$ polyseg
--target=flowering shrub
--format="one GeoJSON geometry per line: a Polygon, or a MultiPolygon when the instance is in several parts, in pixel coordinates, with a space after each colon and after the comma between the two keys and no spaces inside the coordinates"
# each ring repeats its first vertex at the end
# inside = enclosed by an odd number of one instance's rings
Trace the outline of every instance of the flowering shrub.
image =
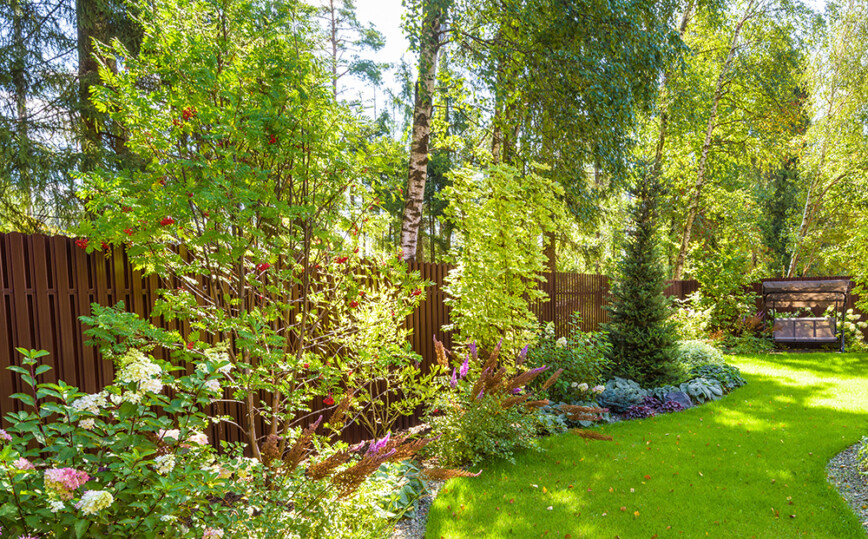
{"type": "Polygon", "coordinates": [[[203,410],[218,394],[209,387],[225,377],[226,362],[204,362],[192,374],[176,377],[171,374],[176,368],[131,349],[119,360],[114,384],[95,394],[84,394],[64,383],[40,383],[39,378],[51,369],[38,361],[46,352],[19,350],[24,356],[21,366],[9,367],[19,374],[26,391],[14,395],[25,407],[24,411],[9,413],[7,419],[13,425],[2,437],[0,456],[0,524],[6,532],[41,536],[114,537],[177,535],[178,520],[192,528],[207,521],[213,526],[227,526],[227,511],[208,511],[211,500],[223,498],[226,484],[215,452],[202,431],[210,424],[203,410]],[[172,387],[172,397],[163,394],[164,387],[172,387]]]}
{"type": "MultiPolygon", "coordinates": [[[[280,528],[282,537],[313,538],[345,538],[381,537],[393,518],[394,492],[381,474],[371,475],[385,464],[402,462],[412,457],[430,441],[388,436],[350,448],[345,444],[328,445],[328,431],[318,435],[323,416],[304,430],[295,429],[288,438],[271,435],[260,445],[262,460],[243,457],[243,443],[225,447],[226,451],[218,455],[203,432],[211,420],[201,411],[223,391],[212,391],[210,381],[224,382],[235,376],[223,352],[211,354],[214,360],[202,360],[191,374],[177,377],[170,373],[178,369],[132,349],[119,360],[115,382],[97,394],[85,394],[63,383],[40,383],[37,379],[51,368],[36,361],[46,353],[20,350],[25,356],[22,367],[14,366],[30,392],[15,395],[32,410],[8,414],[13,427],[0,433],[0,523],[5,531],[48,537],[258,537],[280,528]],[[171,387],[171,398],[163,392],[171,387]]],[[[327,422],[336,426],[350,408],[350,397],[344,397],[327,422]]],[[[419,478],[469,475],[457,470],[435,469],[422,471],[419,478]]]]}
{"type": "MultiPolygon", "coordinates": [[[[547,366],[553,369],[563,369],[561,376],[547,391],[547,395],[552,401],[567,402],[593,400],[602,390],[599,385],[602,373],[608,364],[606,355],[612,346],[603,333],[585,333],[580,330],[579,319],[574,315],[570,325],[570,331],[567,337],[556,338],[553,324],[549,323],[541,328],[536,345],[528,350],[527,363],[529,367],[547,366]]],[[[541,385],[538,381],[530,386],[535,389],[541,385]]]]}
{"type": "MultiPolygon", "coordinates": [[[[466,464],[476,465],[487,458],[503,458],[511,461],[516,450],[524,448],[536,448],[535,435],[539,425],[535,410],[550,403],[526,387],[549,368],[545,366],[530,368],[522,366],[527,350],[523,350],[513,362],[500,360],[500,345],[496,346],[487,358],[481,358],[475,344],[470,345],[462,360],[450,367],[447,352],[441,343],[435,340],[438,362],[445,369],[451,370],[451,376],[441,376],[442,390],[428,412],[428,420],[435,438],[429,446],[444,465],[450,466],[466,464]]],[[[543,392],[554,384],[562,372],[559,368],[539,388],[543,392]]],[[[602,409],[588,408],[591,414],[602,413],[602,409]]],[[[580,413],[577,406],[563,413],[580,413]]]]}

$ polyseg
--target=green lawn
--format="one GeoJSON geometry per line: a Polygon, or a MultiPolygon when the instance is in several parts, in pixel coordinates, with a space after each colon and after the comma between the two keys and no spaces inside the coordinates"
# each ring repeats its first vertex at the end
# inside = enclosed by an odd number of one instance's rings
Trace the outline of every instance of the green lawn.
{"type": "Polygon", "coordinates": [[[817,353],[738,357],[730,361],[741,369],[749,384],[716,402],[676,414],[604,426],[600,430],[615,437],[615,442],[588,441],[571,434],[544,439],[545,453],[522,452],[515,465],[504,462],[490,463],[478,478],[451,480],[441,491],[430,512],[426,538],[548,537],[553,538],[748,537],[767,538],[800,537],[866,537],[858,520],[827,480],[824,469],[830,458],[868,433],[868,354],[817,353]]]}

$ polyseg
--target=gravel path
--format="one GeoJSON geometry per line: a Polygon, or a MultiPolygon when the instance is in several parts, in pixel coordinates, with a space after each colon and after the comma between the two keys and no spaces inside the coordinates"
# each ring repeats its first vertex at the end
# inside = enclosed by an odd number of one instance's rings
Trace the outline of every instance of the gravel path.
{"type": "Polygon", "coordinates": [[[419,500],[419,506],[414,519],[403,519],[397,523],[390,539],[422,539],[424,538],[428,514],[431,504],[445,481],[428,481],[429,493],[419,500]]]}
{"type": "Polygon", "coordinates": [[[862,475],[859,471],[856,456],[861,444],[857,443],[832,458],[827,467],[827,480],[836,487],[841,495],[848,503],[857,515],[868,534],[868,476],[862,475]]]}

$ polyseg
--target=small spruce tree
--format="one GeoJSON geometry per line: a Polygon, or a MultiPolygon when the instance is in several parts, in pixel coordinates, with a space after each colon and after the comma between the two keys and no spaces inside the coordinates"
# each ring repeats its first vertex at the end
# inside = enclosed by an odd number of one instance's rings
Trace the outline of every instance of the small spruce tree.
{"type": "Polygon", "coordinates": [[[624,254],[618,265],[618,273],[611,287],[612,303],[607,308],[610,314],[610,322],[604,325],[612,345],[610,354],[612,375],[633,379],[645,386],[653,386],[672,381],[675,374],[674,357],[674,346],[677,339],[673,324],[669,322],[670,310],[664,293],[665,285],[665,271],[659,255],[655,230],[657,207],[661,189],[658,180],[648,176],[639,181],[634,191],[635,200],[630,212],[630,222],[624,245],[624,254]]]}

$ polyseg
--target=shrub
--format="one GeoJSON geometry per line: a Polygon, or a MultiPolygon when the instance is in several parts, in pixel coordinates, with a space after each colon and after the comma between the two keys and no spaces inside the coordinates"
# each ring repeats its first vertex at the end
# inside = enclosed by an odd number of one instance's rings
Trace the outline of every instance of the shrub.
{"type": "Polygon", "coordinates": [[[640,182],[636,193],[636,200],[631,210],[631,219],[624,248],[624,256],[618,265],[617,275],[611,289],[612,301],[609,307],[611,321],[602,326],[608,333],[612,347],[609,356],[612,363],[610,371],[612,375],[634,379],[644,384],[655,385],[672,380],[678,376],[674,360],[674,347],[676,336],[673,324],[669,321],[670,309],[668,301],[664,295],[665,283],[665,272],[657,245],[655,224],[660,187],[656,179],[647,178],[640,182]]]}
{"type": "Polygon", "coordinates": [[[721,345],[725,352],[729,354],[756,354],[767,353],[773,351],[775,347],[774,343],[769,336],[761,335],[759,336],[746,333],[739,335],[722,335],[721,341],[721,345]]]}
{"type": "Polygon", "coordinates": [[[755,278],[750,269],[751,263],[749,255],[723,242],[712,249],[705,249],[701,256],[694,256],[694,276],[701,286],[694,307],[700,310],[709,310],[708,331],[722,330],[726,333],[738,333],[738,322],[746,315],[753,313],[755,309],[756,295],[748,288],[755,278]]]}
{"type": "MultiPolygon", "coordinates": [[[[594,394],[594,386],[598,385],[602,373],[608,363],[606,356],[611,347],[604,333],[584,333],[579,328],[579,320],[575,316],[571,322],[569,336],[557,338],[554,332],[554,326],[550,323],[542,327],[535,346],[528,351],[527,362],[529,367],[547,366],[553,370],[563,369],[562,375],[547,391],[547,395],[552,401],[569,402],[585,399],[594,394]]],[[[531,387],[538,387],[542,382],[537,382],[531,387]]]]}
{"type": "Polygon", "coordinates": [[[616,413],[623,413],[630,407],[640,403],[647,395],[647,391],[641,388],[637,382],[630,380],[617,377],[606,383],[604,390],[597,399],[601,406],[610,410],[616,413]]]}
{"type": "Polygon", "coordinates": [[[688,370],[696,366],[705,365],[723,365],[725,362],[722,353],[715,347],[703,341],[696,340],[690,341],[679,341],[676,353],[679,362],[684,369],[688,370]]]}
{"type": "Polygon", "coordinates": [[[190,375],[175,377],[171,373],[176,368],[148,357],[137,350],[131,350],[120,360],[114,384],[95,394],[85,394],[62,382],[42,383],[38,380],[52,368],[37,361],[48,353],[18,349],[24,356],[21,366],[9,367],[20,375],[24,391],[14,396],[24,405],[24,410],[6,415],[12,425],[4,437],[0,460],[4,473],[0,477],[0,525],[11,535],[128,537],[132,535],[151,536],[174,532],[178,518],[198,525],[206,515],[210,526],[221,528],[229,525],[230,510],[209,510],[211,500],[224,498],[227,482],[222,463],[203,433],[210,421],[202,409],[221,393],[220,382],[229,366],[225,360],[204,363],[190,375]],[[165,385],[173,388],[172,398],[161,393],[165,385]]]}
{"type": "Polygon", "coordinates": [[[505,351],[514,356],[524,345],[533,341],[538,322],[528,302],[545,298],[545,294],[537,285],[545,268],[546,259],[539,243],[541,235],[555,230],[557,219],[563,215],[563,205],[558,202],[558,196],[563,194],[563,188],[547,176],[534,169],[526,173],[502,163],[481,171],[467,167],[450,173],[452,184],[444,190],[444,197],[450,201],[445,211],[458,236],[449,255],[455,266],[446,279],[447,302],[452,308],[451,314],[452,324],[465,343],[474,338],[483,348],[491,350],[502,338],[505,351]]]}
{"type": "MultiPolygon", "coordinates": [[[[855,313],[853,309],[847,309],[844,320],[839,321],[838,335],[839,339],[842,331],[844,333],[845,345],[848,350],[853,352],[864,351],[868,348],[865,343],[863,330],[868,327],[868,323],[862,320],[863,315],[855,313]]],[[[824,314],[827,316],[831,315],[828,311],[824,314]]]]}
{"type": "Polygon", "coordinates": [[[746,384],[746,380],[741,376],[738,368],[734,366],[723,364],[725,365],[702,365],[691,368],[687,374],[692,378],[704,378],[710,380],[717,380],[726,392],[731,391],[746,384]]]}
{"type": "Polygon", "coordinates": [[[671,320],[676,328],[676,332],[681,339],[686,341],[701,340],[708,337],[711,307],[700,309],[698,306],[700,302],[700,292],[695,292],[682,301],[678,301],[678,305],[674,310],[671,320]]]}
{"type": "MultiPolygon", "coordinates": [[[[468,464],[475,466],[487,458],[502,458],[512,461],[515,451],[525,448],[539,449],[534,439],[538,424],[536,409],[549,404],[549,400],[541,399],[526,386],[548,369],[544,366],[529,369],[522,366],[526,350],[522,352],[514,362],[501,362],[499,344],[485,360],[478,356],[476,345],[471,345],[460,365],[453,365],[451,377],[441,377],[442,390],[426,416],[435,438],[430,447],[442,464],[449,466],[468,464]]],[[[444,369],[449,367],[447,352],[441,343],[435,339],[438,362],[444,369]]],[[[542,392],[552,386],[561,374],[559,369],[553,373],[540,388],[542,392]]],[[[600,409],[588,408],[587,417],[600,413],[600,409]]],[[[564,413],[579,415],[579,411],[573,407],[564,413]]]]}

